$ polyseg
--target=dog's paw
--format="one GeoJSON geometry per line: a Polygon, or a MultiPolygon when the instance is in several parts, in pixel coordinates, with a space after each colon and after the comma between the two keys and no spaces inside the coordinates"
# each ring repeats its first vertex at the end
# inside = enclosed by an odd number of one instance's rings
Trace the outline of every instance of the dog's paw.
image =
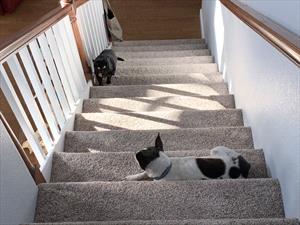
{"type": "Polygon", "coordinates": [[[122,180],[127,181],[136,181],[137,180],[135,175],[130,175],[128,176],[127,176],[122,180]]]}

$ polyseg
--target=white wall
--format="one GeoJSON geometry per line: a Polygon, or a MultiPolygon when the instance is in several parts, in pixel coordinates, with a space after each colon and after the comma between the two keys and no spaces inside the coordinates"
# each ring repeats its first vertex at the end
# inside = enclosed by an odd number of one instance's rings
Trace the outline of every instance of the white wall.
{"type": "MultiPolygon", "coordinates": [[[[272,177],[279,179],[281,185],[285,208],[286,217],[300,217],[300,70],[277,50],[273,47],[241,21],[222,5],[219,0],[203,0],[203,20],[205,37],[214,56],[225,79],[229,83],[230,92],[234,94],[237,107],[243,109],[244,120],[246,125],[252,127],[253,136],[256,148],[263,148],[265,153],[268,168],[272,177]]],[[[269,3],[267,6],[270,14],[272,12],[277,13],[278,4],[271,4],[270,1],[264,1],[269,3]]],[[[290,27],[297,27],[298,21],[292,20],[288,22],[290,27]]],[[[293,7],[297,7],[300,1],[293,1],[293,7]]],[[[285,11],[284,17],[289,17],[289,11],[285,11]]]]}
{"type": "Polygon", "coordinates": [[[243,3],[264,15],[268,17],[277,23],[281,25],[291,31],[299,35],[300,35],[300,1],[298,0],[238,0],[243,3]]]}
{"type": "Polygon", "coordinates": [[[5,128],[2,122],[0,120],[0,224],[12,225],[29,222],[33,222],[34,216],[37,193],[37,187],[26,167],[22,159],[18,153],[5,128]]]}

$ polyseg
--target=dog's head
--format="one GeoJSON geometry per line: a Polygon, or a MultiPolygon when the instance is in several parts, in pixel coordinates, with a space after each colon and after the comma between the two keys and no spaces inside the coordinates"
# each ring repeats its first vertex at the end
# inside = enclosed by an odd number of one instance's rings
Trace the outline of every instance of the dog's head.
{"type": "Polygon", "coordinates": [[[248,163],[248,162],[245,158],[240,155],[235,159],[238,160],[238,167],[231,167],[229,171],[229,176],[234,179],[239,177],[248,178],[249,171],[251,167],[250,163],[248,163]]]}
{"type": "Polygon", "coordinates": [[[149,147],[140,151],[137,153],[136,154],[136,158],[140,166],[144,171],[146,168],[151,162],[160,157],[160,152],[163,152],[163,144],[159,133],[155,141],[155,146],[149,147]]]}

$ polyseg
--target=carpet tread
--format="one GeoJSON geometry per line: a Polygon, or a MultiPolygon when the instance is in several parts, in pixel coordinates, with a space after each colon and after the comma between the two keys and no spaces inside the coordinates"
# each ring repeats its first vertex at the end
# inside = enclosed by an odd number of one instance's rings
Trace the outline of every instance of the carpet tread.
{"type": "Polygon", "coordinates": [[[177,96],[157,97],[139,97],[117,98],[93,98],[84,100],[82,113],[93,113],[108,112],[112,113],[127,112],[165,111],[170,110],[208,110],[227,109],[231,109],[235,108],[234,95],[216,95],[218,96],[198,97],[177,96]]]}
{"type": "Polygon", "coordinates": [[[225,146],[229,148],[240,149],[253,149],[253,143],[251,129],[248,127],[216,127],[214,128],[199,128],[177,129],[144,130],[143,131],[137,130],[129,130],[97,131],[74,131],[66,133],[65,142],[65,152],[95,152],[100,151],[109,152],[136,151],[137,149],[141,149],[148,146],[152,146],[158,132],[160,133],[164,144],[165,151],[176,151],[186,149],[210,149],[217,146],[225,146]]]}
{"type": "Polygon", "coordinates": [[[270,218],[275,217],[280,218],[284,218],[283,204],[281,199],[280,186],[278,180],[272,179],[241,179],[233,180],[230,179],[226,180],[190,181],[134,182],[104,182],[52,183],[39,185],[39,190],[35,222],[89,221],[133,220],[191,219],[254,218],[270,218]]]}
{"type": "MultiPolygon", "coordinates": [[[[94,154],[86,153],[55,153],[53,158],[51,182],[76,182],[99,181],[121,181],[127,176],[142,172],[142,171],[135,159],[135,152],[99,152],[94,154]],[[64,174],[60,172],[64,170],[64,174]]],[[[249,178],[267,178],[268,176],[265,164],[264,154],[262,150],[244,149],[236,150],[238,152],[251,164],[251,168],[249,172],[249,178]]],[[[196,157],[203,157],[211,155],[209,150],[186,150],[184,151],[165,151],[166,154],[171,157],[187,157],[191,156],[196,157]]]]}

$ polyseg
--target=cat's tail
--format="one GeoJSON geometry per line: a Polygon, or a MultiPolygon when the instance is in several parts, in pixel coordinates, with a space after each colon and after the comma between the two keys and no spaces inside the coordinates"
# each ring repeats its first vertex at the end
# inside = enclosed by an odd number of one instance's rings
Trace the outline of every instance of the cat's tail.
{"type": "Polygon", "coordinates": [[[117,60],[120,61],[125,61],[123,58],[117,57],[117,60]]]}

